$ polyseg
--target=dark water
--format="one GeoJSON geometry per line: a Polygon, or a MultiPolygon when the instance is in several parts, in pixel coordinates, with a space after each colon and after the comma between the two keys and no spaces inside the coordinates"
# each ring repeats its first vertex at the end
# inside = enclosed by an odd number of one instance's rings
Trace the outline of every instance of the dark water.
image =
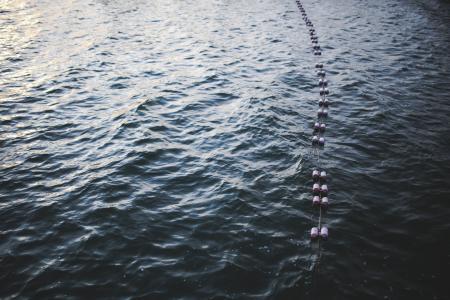
{"type": "Polygon", "coordinates": [[[450,3],[436,0],[302,0],[324,48],[322,59],[327,68],[333,105],[329,121],[328,142],[322,161],[331,176],[331,208],[325,219],[330,229],[330,240],[319,250],[309,242],[308,235],[314,213],[310,206],[310,172],[314,162],[310,148],[311,126],[315,118],[318,91],[314,65],[318,60],[313,54],[307,31],[294,0],[96,1],[5,0],[0,3],[0,298],[85,299],[137,298],[156,299],[448,299],[450,267],[450,25],[450,3]]]}

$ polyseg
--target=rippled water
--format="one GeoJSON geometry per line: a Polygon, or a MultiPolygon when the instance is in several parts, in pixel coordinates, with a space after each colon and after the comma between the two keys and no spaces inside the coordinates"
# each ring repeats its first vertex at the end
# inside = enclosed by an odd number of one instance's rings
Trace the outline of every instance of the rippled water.
{"type": "Polygon", "coordinates": [[[446,276],[450,276],[450,183],[450,79],[450,3],[436,0],[302,0],[324,48],[322,58],[329,75],[332,105],[323,163],[331,176],[331,208],[325,219],[330,229],[330,239],[320,250],[309,242],[308,234],[314,213],[310,206],[310,172],[314,162],[309,143],[318,97],[314,65],[318,60],[312,53],[308,33],[294,0],[95,1],[3,0],[0,7],[0,298],[38,298],[249,299],[448,299],[446,276]]]}

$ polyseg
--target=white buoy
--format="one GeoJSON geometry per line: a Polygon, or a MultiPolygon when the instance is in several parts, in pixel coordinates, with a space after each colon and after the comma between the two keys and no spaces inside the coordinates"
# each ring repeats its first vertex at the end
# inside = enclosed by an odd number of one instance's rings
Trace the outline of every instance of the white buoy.
{"type": "Polygon", "coordinates": [[[315,135],[314,137],[313,135],[312,142],[313,145],[317,145],[319,141],[319,137],[315,135]]]}
{"type": "Polygon", "coordinates": [[[320,126],[320,132],[323,132],[321,133],[325,132],[326,128],[326,126],[323,122],[320,126]]]}
{"type": "Polygon", "coordinates": [[[313,194],[314,194],[316,195],[320,193],[321,189],[320,190],[320,185],[317,183],[316,182],[313,186],[313,194]]]}
{"type": "Polygon", "coordinates": [[[325,142],[325,141],[324,137],[320,137],[318,142],[319,146],[324,146],[325,142]]]}
{"type": "Polygon", "coordinates": [[[312,202],[313,206],[319,206],[321,202],[320,199],[320,197],[318,196],[314,196],[312,202]]]}
{"type": "Polygon", "coordinates": [[[314,131],[319,131],[320,130],[320,126],[321,126],[319,122],[315,122],[314,127],[314,131]]]}
{"type": "Polygon", "coordinates": [[[310,238],[312,239],[316,239],[318,237],[319,233],[319,231],[317,227],[312,227],[310,233],[310,238]]]}
{"type": "Polygon", "coordinates": [[[324,171],[321,171],[319,176],[320,180],[325,181],[326,181],[327,175],[328,174],[324,171]]]}
{"type": "Polygon", "coordinates": [[[320,172],[317,170],[313,170],[312,175],[312,177],[314,181],[318,181],[320,177],[320,172]]]}
{"type": "Polygon", "coordinates": [[[328,228],[326,227],[322,227],[320,231],[320,237],[325,240],[328,239],[328,228]]]}
{"type": "Polygon", "coordinates": [[[328,197],[323,197],[321,200],[320,204],[322,208],[327,209],[329,204],[329,200],[328,197]]]}
{"type": "Polygon", "coordinates": [[[325,196],[328,194],[328,189],[327,185],[323,184],[320,188],[320,193],[325,196]]]}

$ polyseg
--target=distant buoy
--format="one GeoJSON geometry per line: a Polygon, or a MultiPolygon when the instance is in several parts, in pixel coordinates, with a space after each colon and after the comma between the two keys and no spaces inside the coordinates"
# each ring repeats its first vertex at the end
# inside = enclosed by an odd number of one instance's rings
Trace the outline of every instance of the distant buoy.
{"type": "Polygon", "coordinates": [[[317,63],[315,67],[318,68],[323,68],[323,64],[321,63],[317,63]]]}
{"type": "Polygon", "coordinates": [[[326,126],[323,122],[320,126],[320,132],[324,133],[326,129],[326,126]]]}
{"type": "Polygon", "coordinates": [[[321,171],[319,177],[321,181],[326,181],[327,175],[327,173],[325,171],[321,171]]]}
{"type": "Polygon", "coordinates": [[[320,202],[321,207],[325,209],[327,209],[329,204],[329,201],[328,197],[323,197],[320,202]]]}
{"type": "Polygon", "coordinates": [[[315,145],[317,145],[319,140],[318,136],[313,136],[312,140],[312,144],[315,145]]]}
{"type": "Polygon", "coordinates": [[[325,145],[325,139],[322,137],[320,137],[318,142],[319,146],[323,146],[322,147],[325,145]]]}
{"type": "Polygon", "coordinates": [[[316,122],[314,125],[314,131],[320,131],[321,127],[321,126],[319,122],[316,122]]]}

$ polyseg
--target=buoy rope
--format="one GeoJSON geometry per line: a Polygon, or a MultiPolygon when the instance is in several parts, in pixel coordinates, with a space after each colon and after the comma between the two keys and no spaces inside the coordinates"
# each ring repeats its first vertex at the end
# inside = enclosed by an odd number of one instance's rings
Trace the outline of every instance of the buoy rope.
{"type": "MultiPolygon", "coordinates": [[[[327,176],[326,172],[322,170],[320,152],[325,145],[325,141],[324,134],[326,130],[326,126],[324,120],[327,116],[329,103],[327,96],[329,92],[327,87],[328,83],[326,79],[326,75],[323,64],[319,63],[315,66],[318,70],[317,74],[319,78],[320,97],[319,98],[319,108],[314,126],[314,135],[312,141],[313,152],[312,150],[313,157],[316,162],[313,172],[313,206],[318,206],[319,214],[316,222],[312,221],[318,226],[311,228],[310,237],[313,240],[319,239],[319,250],[320,248],[320,239],[328,239],[328,228],[323,225],[323,217],[328,206],[328,193],[327,176]]],[[[321,56],[322,50],[319,44],[317,35],[315,31],[314,26],[307,16],[306,12],[300,0],[296,0],[297,5],[301,12],[306,25],[309,29],[309,32],[315,56],[321,56]]]]}

